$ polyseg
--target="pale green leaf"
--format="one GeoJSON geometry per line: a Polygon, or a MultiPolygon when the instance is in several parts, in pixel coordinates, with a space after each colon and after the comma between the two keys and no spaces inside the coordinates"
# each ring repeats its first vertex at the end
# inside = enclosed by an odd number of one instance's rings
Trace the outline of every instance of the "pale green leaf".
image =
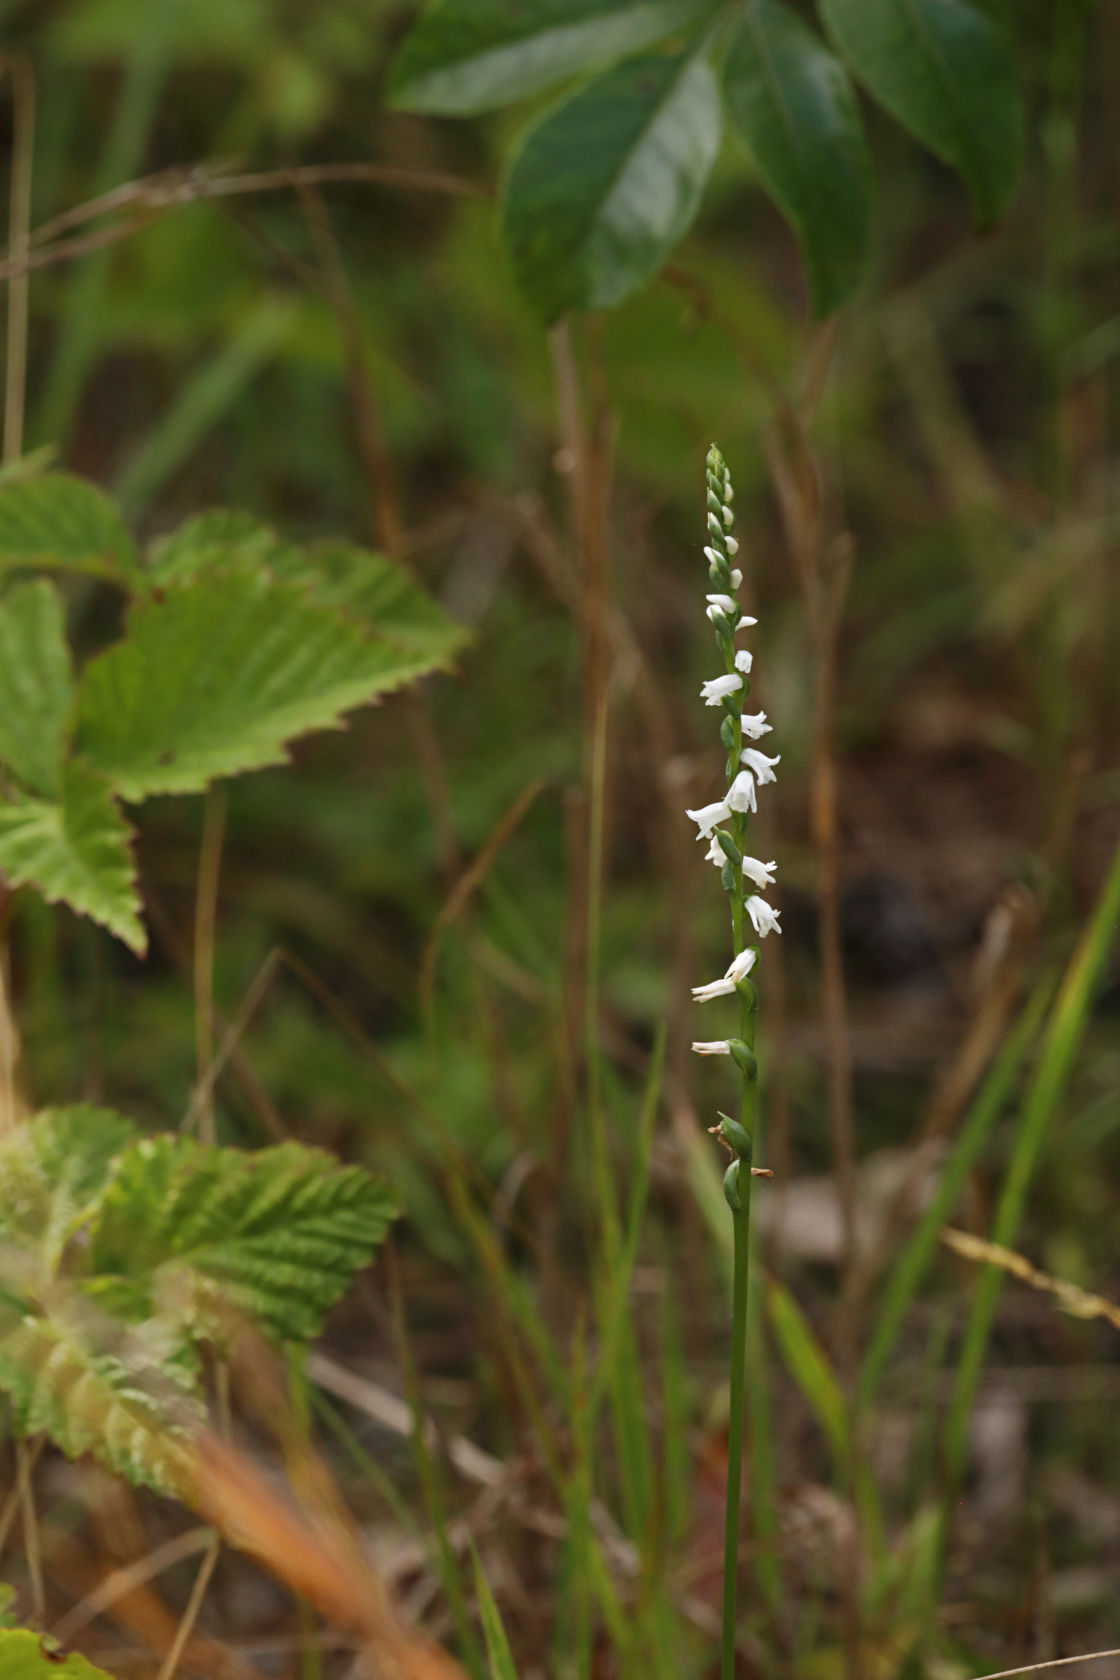
{"type": "Polygon", "coordinates": [[[1000,21],[990,8],[973,0],[820,0],[820,11],[830,33],[868,90],[919,140],[962,176],[970,190],[979,220],[986,224],[1002,213],[1014,188],[1023,159],[1025,127],[1023,101],[1000,21]]]}
{"type": "Polygon", "coordinates": [[[7,1308],[0,1310],[0,1387],[8,1394],[15,1431],[23,1437],[43,1432],[71,1459],[89,1453],[132,1482],[182,1497],[190,1488],[189,1435],[204,1419],[195,1370],[184,1355],[181,1334],[173,1324],[156,1318],[131,1326],[104,1312],[91,1292],[81,1287],[56,1287],[51,1294],[49,1315],[7,1308]]]}
{"type": "Polygon", "coordinates": [[[571,310],[613,306],[650,279],[692,222],[719,145],[721,126],[719,91],[708,62],[694,52],[663,51],[634,56],[612,68],[548,111],[526,136],[512,166],[504,196],[501,227],[519,285],[546,323],[571,310]]]}
{"type": "Polygon", "coordinates": [[[725,63],[724,87],[728,110],[752,154],[764,185],[791,223],[804,247],[814,311],[818,316],[830,313],[852,292],[862,276],[868,246],[872,192],[871,163],[856,98],[843,67],[784,0],[755,0],[746,10],[725,63]]]}
{"type": "Polygon", "coordinates": [[[0,1673],[4,1680],[112,1680],[105,1670],[94,1666],[78,1653],[62,1654],[46,1645],[41,1635],[26,1629],[0,1630],[0,1673]]]}
{"type": "Polygon", "coordinates": [[[342,1167],[331,1155],[292,1143],[250,1154],[201,1145],[189,1137],[163,1136],[145,1140],[125,1152],[105,1196],[93,1237],[91,1262],[95,1271],[146,1284],[154,1300],[180,1302],[202,1336],[223,1336],[243,1313],[276,1340],[304,1340],[317,1334],[327,1311],[371,1257],[396,1213],[387,1189],[359,1167],[342,1167]]]}
{"type": "Polygon", "coordinates": [[[57,796],[60,790],[61,770],[68,735],[73,683],[63,604],[54,586],[42,579],[14,587],[0,602],[0,759],[27,788],[42,795],[57,796]]]}
{"type": "Polygon", "coordinates": [[[85,1104],[43,1111],[9,1131],[0,1140],[0,1240],[23,1251],[28,1274],[42,1287],[54,1276],[65,1245],[76,1231],[90,1219],[109,1180],[113,1162],[136,1135],[132,1123],[116,1112],[85,1104]]]}
{"type": "Polygon", "coordinates": [[[477,1554],[472,1552],[475,1589],[481,1623],[486,1644],[491,1680],[518,1680],[516,1669],[501,1615],[477,1554]]]}
{"type": "Polygon", "coordinates": [[[361,626],[310,600],[305,590],[252,569],[205,576],[138,603],[130,616],[127,638],[88,663],[79,691],[78,726],[81,749],[127,800],[139,800],[153,794],[200,791],[214,778],[285,761],[285,743],[312,730],[338,726],[344,713],[436,667],[442,657],[369,636],[361,626]]]}
{"type": "Polygon", "coordinates": [[[41,567],[77,570],[126,580],[138,565],[134,546],[114,502],[93,484],[66,472],[49,472],[0,487],[0,570],[22,567],[41,567]]]}
{"type": "Polygon", "coordinates": [[[161,586],[189,581],[203,572],[240,563],[264,567],[284,552],[284,546],[274,531],[245,512],[229,509],[212,509],[190,519],[154,547],[148,569],[152,581],[161,586]]]}
{"type": "Polygon", "coordinates": [[[79,761],[72,761],[63,768],[58,801],[23,798],[0,804],[0,871],[13,887],[33,883],[50,903],[61,901],[105,927],[140,954],[148,942],[140,921],[135,866],[130,844],[131,833],[104,779],[79,761]]]}
{"type": "Polygon", "coordinates": [[[427,6],[394,60],[389,77],[390,102],[405,109],[448,115],[462,115],[493,108],[552,86],[574,73],[640,51],[713,7],[713,0],[530,0],[436,0],[427,6]]]}
{"type": "Polygon", "coordinates": [[[363,619],[370,630],[442,666],[462,647],[467,635],[442,609],[404,566],[382,555],[342,541],[328,539],[305,550],[287,549],[273,554],[272,571],[287,580],[302,583],[317,602],[363,619]]]}

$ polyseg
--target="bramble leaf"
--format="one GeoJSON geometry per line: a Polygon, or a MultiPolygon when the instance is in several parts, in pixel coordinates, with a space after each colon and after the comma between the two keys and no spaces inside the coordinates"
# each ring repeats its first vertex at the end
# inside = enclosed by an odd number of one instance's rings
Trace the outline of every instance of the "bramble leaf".
{"type": "Polygon", "coordinates": [[[227,575],[204,575],[134,606],[126,639],[88,663],[79,689],[78,730],[82,752],[128,801],[155,794],[200,791],[214,778],[285,761],[287,742],[313,730],[339,726],[345,712],[445,663],[446,653],[411,650],[387,639],[370,637],[359,625],[309,599],[307,591],[254,570],[238,569],[227,575]]]}
{"type": "Polygon", "coordinates": [[[435,0],[423,12],[392,63],[389,80],[390,102],[403,109],[446,115],[464,115],[494,108],[543,90],[586,68],[607,63],[651,45],[714,6],[714,0],[535,0],[527,6],[520,0],[435,0]]]}
{"type": "Polygon", "coordinates": [[[462,647],[467,635],[441,608],[403,565],[375,552],[338,540],[326,540],[303,550],[289,549],[273,556],[273,571],[285,580],[301,583],[318,603],[364,619],[370,630],[442,666],[462,647]]]}
{"type": "Polygon", "coordinates": [[[238,562],[267,567],[285,547],[272,529],[260,523],[250,514],[238,510],[218,508],[206,511],[185,521],[180,527],[156,545],[149,560],[148,573],[153,582],[161,586],[188,581],[208,570],[226,567],[238,562]]]}
{"type": "Polygon", "coordinates": [[[814,313],[828,315],[852,292],[862,276],[869,240],[873,171],[856,98],[843,67],[799,16],[780,0],[755,0],[746,10],[724,66],[724,87],[728,110],[754,158],[763,184],[795,229],[806,255],[814,313]]]}
{"type": "Polygon", "coordinates": [[[94,1666],[84,1656],[73,1652],[66,1654],[46,1649],[41,1634],[25,1629],[2,1629],[0,1633],[0,1672],[6,1680],[112,1680],[106,1671],[94,1666]]]}
{"type": "Polygon", "coordinates": [[[65,472],[49,472],[0,487],[0,570],[22,567],[55,567],[104,575],[126,584],[138,565],[134,544],[113,501],[99,488],[85,480],[65,472]]]}
{"type": "Polygon", "coordinates": [[[573,308],[592,309],[616,304],[651,278],[693,220],[719,146],[721,122],[719,91],[707,60],[694,51],[642,53],[615,66],[548,111],[526,135],[512,165],[503,201],[502,231],[520,287],[548,324],[573,308]]]}
{"type": "Polygon", "coordinates": [[[0,805],[0,869],[13,887],[32,882],[49,902],[62,901],[101,924],[141,955],[148,944],[138,914],[139,906],[129,829],[104,779],[79,761],[71,761],[62,769],[58,801],[24,797],[0,805]]]}
{"type": "Polygon", "coordinates": [[[0,759],[27,788],[42,795],[58,796],[73,693],[73,683],[62,601],[53,585],[42,579],[15,586],[0,601],[0,759]]]}
{"type": "Polygon", "coordinates": [[[877,100],[922,143],[960,174],[970,189],[978,219],[986,225],[1003,212],[1014,188],[1024,156],[1025,121],[1022,97],[1000,23],[990,8],[973,0],[819,0],[825,26],[857,74],[877,100]]]}
{"type": "Polygon", "coordinates": [[[114,1111],[84,1104],[41,1111],[0,1138],[0,1241],[16,1245],[25,1256],[24,1275],[43,1288],[55,1274],[67,1241],[96,1211],[98,1199],[108,1183],[113,1163],[135,1136],[133,1123],[114,1111]]]}
{"type": "Polygon", "coordinates": [[[178,1327],[160,1318],[129,1326],[103,1312],[88,1288],[55,1286],[47,1313],[0,1308],[0,1386],[8,1394],[16,1433],[26,1436],[43,1431],[72,1459],[88,1452],[135,1484],[183,1498],[190,1488],[189,1435],[204,1419],[195,1369],[186,1357],[178,1327]]]}
{"type": "Polygon", "coordinates": [[[203,1145],[183,1135],[148,1138],[126,1151],[106,1192],[92,1241],[91,1265],[98,1274],[115,1274],[148,1288],[153,1301],[174,1302],[176,1312],[186,1312],[198,1335],[221,1338],[230,1328],[229,1310],[249,1316],[274,1340],[305,1340],[317,1335],[327,1312],[384,1238],[396,1211],[387,1189],[359,1167],[343,1167],[328,1154],[291,1143],[250,1154],[203,1145]]]}

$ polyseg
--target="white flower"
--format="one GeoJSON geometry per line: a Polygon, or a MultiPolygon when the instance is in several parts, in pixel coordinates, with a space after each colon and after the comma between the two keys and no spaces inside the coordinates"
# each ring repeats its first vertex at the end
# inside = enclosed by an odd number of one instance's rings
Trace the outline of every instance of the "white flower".
{"type": "Polygon", "coordinates": [[[764,889],[774,884],[774,871],[777,867],[775,862],[764,863],[754,858],[743,856],[742,861],[742,873],[758,887],[764,889]]]}
{"type": "Polygon", "coordinates": [[[734,514],[729,506],[723,504],[721,509],[725,528],[729,532],[734,522],[734,514]]]}
{"type": "Polygon", "coordinates": [[[739,543],[734,537],[728,534],[724,539],[729,554],[733,557],[739,552],[739,543]]]}
{"type": "Polygon", "coordinates": [[[741,616],[736,625],[736,631],[755,626],[759,622],[755,618],[744,615],[741,616]]]}
{"type": "Polygon", "coordinates": [[[733,568],[731,572],[731,580],[732,588],[736,590],[741,586],[743,574],[739,568],[733,568]]]}
{"type": "Polygon", "coordinates": [[[735,982],[725,977],[698,987],[692,987],[692,996],[694,1001],[701,1002],[710,1001],[721,996],[735,994],[735,982]]]}
{"type": "Polygon", "coordinates": [[[748,948],[734,958],[726,973],[725,978],[735,982],[748,976],[752,969],[757,958],[757,952],[752,948],[748,948]]]}
{"type": "Polygon", "coordinates": [[[718,564],[723,557],[713,548],[706,545],[702,551],[712,565],[718,564]]]}
{"type": "MultiPolygon", "coordinates": [[[[742,679],[740,675],[733,673],[707,680],[699,693],[707,706],[718,706],[723,698],[742,688],[742,679]]],[[[736,660],[737,666],[740,656],[736,660]]]]}
{"type": "Polygon", "coordinates": [[[717,825],[731,817],[731,808],[725,799],[710,804],[697,810],[687,810],[686,815],[697,823],[699,828],[698,839],[708,839],[717,825]]]}
{"type": "Polygon", "coordinates": [[[718,608],[729,616],[733,615],[738,609],[738,605],[732,596],[724,594],[710,594],[706,596],[706,600],[710,605],[718,608]]]}
{"type": "Polygon", "coordinates": [[[753,895],[747,898],[745,906],[756,932],[761,940],[771,931],[781,932],[779,921],[780,912],[776,911],[758,896],[753,895]]]}
{"type": "Polygon", "coordinates": [[[751,670],[753,662],[753,656],[749,650],[743,649],[736,654],[734,663],[737,672],[748,674],[751,670]]]}
{"type": "Polygon", "coordinates": [[[757,812],[757,807],[754,777],[749,770],[742,770],[737,775],[726,796],[726,803],[732,812],[757,812]]]}
{"type": "Polygon", "coordinates": [[[760,785],[777,782],[772,767],[781,761],[781,754],[771,759],[757,749],[748,747],[741,751],[741,761],[754,773],[760,785]]]}
{"type": "Polygon", "coordinates": [[[730,1055],[730,1045],[727,1040],[709,1041],[693,1042],[691,1047],[694,1052],[700,1055],[730,1055]]]}
{"type": "Polygon", "coordinates": [[[718,867],[722,867],[724,863],[728,861],[720,843],[718,833],[712,832],[709,849],[705,856],[705,861],[710,861],[718,867]]]}
{"type": "Polygon", "coordinates": [[[766,713],[762,711],[755,714],[741,714],[741,731],[746,738],[754,740],[760,739],[765,733],[771,732],[772,728],[766,721],[766,713]]]}

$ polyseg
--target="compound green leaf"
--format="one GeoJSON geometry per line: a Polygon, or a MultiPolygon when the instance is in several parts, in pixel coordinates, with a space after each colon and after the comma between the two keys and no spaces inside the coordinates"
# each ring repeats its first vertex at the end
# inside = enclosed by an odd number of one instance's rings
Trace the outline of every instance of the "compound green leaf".
{"type": "Polygon", "coordinates": [[[70,761],[61,772],[59,798],[51,801],[25,797],[0,805],[0,869],[12,886],[33,883],[50,903],[61,901],[101,924],[141,955],[146,949],[146,935],[140,921],[135,865],[130,846],[131,833],[105,780],[79,761],[70,761]]]}
{"type": "Polygon", "coordinates": [[[403,109],[447,115],[462,115],[490,109],[537,92],[589,67],[605,64],[659,41],[712,7],[714,0],[529,0],[435,0],[424,11],[392,64],[389,82],[390,102],[403,109]]]}
{"type": "Polygon", "coordinates": [[[275,553],[271,568],[281,578],[302,584],[317,603],[361,618],[370,630],[417,655],[429,657],[435,665],[445,665],[463,645],[467,634],[442,609],[404,566],[382,555],[345,542],[329,540],[304,550],[290,549],[275,553]]]}
{"type": "Polygon", "coordinates": [[[829,314],[854,290],[862,275],[868,246],[872,192],[871,162],[855,95],[843,67],[799,16],[780,0],[755,0],[746,10],[724,65],[724,89],[728,110],[753,156],[762,182],[795,229],[806,255],[814,312],[819,316],[829,314]]]}
{"type": "Polygon", "coordinates": [[[203,572],[236,564],[266,566],[284,552],[284,546],[274,531],[243,511],[227,509],[213,509],[191,518],[156,546],[150,558],[148,572],[152,581],[161,586],[189,581],[203,572]]]}
{"type": "Polygon", "coordinates": [[[985,224],[996,218],[1009,201],[1022,163],[1025,129],[1023,102],[1000,22],[991,9],[975,0],[820,0],[821,15],[834,39],[866,87],[915,137],[960,174],[969,187],[979,220],[985,224]]]}
{"type": "Polygon", "coordinates": [[[9,1131],[0,1141],[0,1240],[22,1252],[21,1272],[44,1287],[55,1274],[67,1241],[92,1217],[110,1176],[113,1163],[135,1136],[133,1124],[116,1112],[84,1104],[43,1111],[9,1131]]]}
{"type": "Polygon", "coordinates": [[[127,582],[138,566],[135,548],[114,502],[95,485],[65,472],[50,472],[0,487],[0,570],[18,567],[52,567],[88,572],[127,582]]]}
{"type": "Polygon", "coordinates": [[[6,1680],[112,1680],[105,1671],[92,1665],[87,1659],[77,1653],[64,1654],[45,1644],[42,1635],[25,1629],[0,1630],[0,1672],[6,1680]]]}
{"type": "Polygon", "coordinates": [[[73,693],[73,683],[62,601],[53,585],[42,579],[14,587],[0,602],[0,759],[21,783],[37,794],[58,796],[73,693]]]}
{"type": "Polygon", "coordinates": [[[693,219],[719,145],[721,126],[719,92],[709,63],[698,53],[663,51],[634,56],[604,73],[550,111],[529,131],[513,163],[505,191],[502,215],[503,236],[521,289],[547,323],[574,308],[590,309],[615,305],[651,278],[693,219]]]}
{"type": "Polygon", "coordinates": [[[305,1340],[317,1335],[325,1315],[384,1238],[396,1210],[387,1189],[359,1167],[343,1167],[330,1155],[292,1143],[251,1154],[203,1145],[183,1135],[146,1139],[125,1152],[105,1196],[93,1237],[91,1263],[96,1272],[134,1280],[149,1279],[153,1300],[180,1303],[200,1335],[220,1338],[235,1327],[235,1315],[246,1314],[275,1340],[305,1340]]]}
{"type": "Polygon", "coordinates": [[[44,1431],[72,1459],[88,1452],[135,1484],[183,1498],[190,1486],[189,1434],[204,1418],[195,1369],[185,1356],[176,1328],[163,1319],[130,1326],[103,1312],[92,1294],[83,1288],[55,1287],[49,1315],[9,1308],[0,1311],[0,1387],[8,1394],[16,1433],[26,1436],[44,1431]]]}
{"type": "Polygon", "coordinates": [[[369,635],[362,626],[311,600],[305,590],[251,568],[204,575],[157,598],[139,601],[131,615],[126,639],[88,663],[78,694],[78,733],[83,752],[127,800],[140,800],[153,794],[198,791],[214,778],[284,761],[286,742],[313,730],[340,726],[343,713],[437,667],[442,657],[369,635]]]}

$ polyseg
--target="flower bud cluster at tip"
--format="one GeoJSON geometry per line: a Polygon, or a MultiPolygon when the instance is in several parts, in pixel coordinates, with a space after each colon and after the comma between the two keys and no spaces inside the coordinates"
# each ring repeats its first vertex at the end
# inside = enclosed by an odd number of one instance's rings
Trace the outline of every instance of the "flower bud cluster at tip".
{"type": "MultiPolygon", "coordinates": [[[[757,619],[741,612],[737,597],[743,574],[733,562],[740,548],[732,533],[734,494],[728,470],[719,450],[713,444],[707,456],[707,542],[703,551],[708,564],[709,590],[706,609],[726,670],[704,682],[699,694],[705,705],[722,711],[721,738],[728,749],[728,787],[722,798],[686,814],[697,824],[698,838],[709,842],[706,858],[719,868],[728,893],[744,894],[741,904],[759,940],[780,929],[779,914],[760,894],[774,884],[776,864],[745,855],[732,829],[743,839],[748,815],[757,812],[757,790],[776,781],[775,766],[781,761],[752,745],[772,731],[765,713],[742,711],[753,661],[750,650],[734,646],[738,632],[756,627],[757,619]]],[[[748,977],[759,953],[752,947],[737,955],[723,977],[691,990],[698,1003],[736,993],[753,996],[753,986],[748,977]]],[[[693,1050],[702,1055],[730,1055],[742,1061],[738,1040],[694,1042],[693,1050]]]]}

